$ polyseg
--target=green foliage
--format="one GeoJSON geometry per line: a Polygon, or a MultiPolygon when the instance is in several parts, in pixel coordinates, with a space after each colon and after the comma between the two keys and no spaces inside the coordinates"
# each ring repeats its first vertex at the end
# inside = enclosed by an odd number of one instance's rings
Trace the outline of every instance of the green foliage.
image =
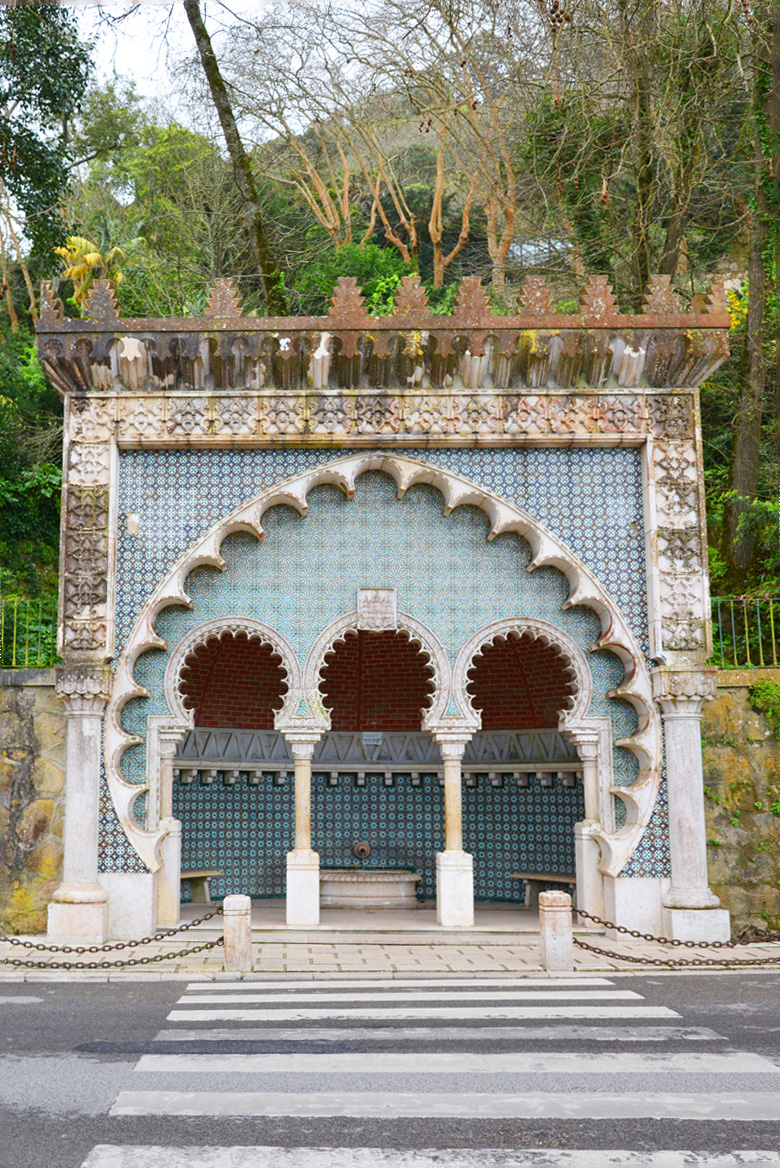
{"type": "Polygon", "coordinates": [[[61,233],[59,201],[69,181],[65,145],[67,124],[77,110],[85,92],[90,71],[90,47],[80,40],[76,18],[64,7],[28,4],[0,9],[0,109],[6,112],[0,123],[0,178],[27,217],[27,232],[36,251],[45,253],[61,233]]]}
{"type": "MultiPolygon", "coordinates": [[[[780,683],[765,679],[760,679],[750,688],[749,695],[751,706],[756,710],[764,714],[771,726],[776,738],[780,738],[780,683]]],[[[780,814],[780,811],[775,811],[775,807],[780,806],[777,802],[771,809],[774,814],[780,814]]]]}
{"type": "Polygon", "coordinates": [[[297,274],[290,298],[304,316],[325,314],[338,279],[343,276],[354,276],[365,297],[367,310],[370,314],[376,311],[387,312],[391,306],[392,297],[401,279],[408,271],[396,249],[386,249],[370,242],[362,247],[356,244],[345,244],[337,250],[324,252],[297,274]]]}
{"type": "Polygon", "coordinates": [[[59,527],[61,403],[46,382],[39,364],[33,337],[21,331],[15,334],[0,330],[0,561],[4,566],[3,591],[38,597],[56,588],[59,527]]]}

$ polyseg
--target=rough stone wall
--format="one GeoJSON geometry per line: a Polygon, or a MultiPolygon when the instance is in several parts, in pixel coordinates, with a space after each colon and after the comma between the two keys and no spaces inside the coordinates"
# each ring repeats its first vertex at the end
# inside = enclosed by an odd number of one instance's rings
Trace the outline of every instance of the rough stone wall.
{"type": "Polygon", "coordinates": [[[780,682],[780,670],[720,671],[717,699],[705,704],[702,731],[710,884],[732,914],[733,927],[738,931],[747,927],[780,928],[780,744],[765,717],[750,706],[749,689],[760,677],[780,682]]]}
{"type": "Polygon", "coordinates": [[[62,704],[55,694],[53,670],[0,671],[0,743],[2,747],[2,768],[0,772],[0,931],[27,933],[44,932],[46,923],[46,906],[60,880],[62,854],[61,841],[62,831],[65,748],[64,718],[62,704]]]}

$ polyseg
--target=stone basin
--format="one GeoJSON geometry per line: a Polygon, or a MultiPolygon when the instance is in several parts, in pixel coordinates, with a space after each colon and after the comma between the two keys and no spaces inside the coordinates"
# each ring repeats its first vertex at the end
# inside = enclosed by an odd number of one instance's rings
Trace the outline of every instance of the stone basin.
{"type": "Polygon", "coordinates": [[[333,869],[320,871],[320,905],[324,908],[392,909],[417,907],[416,885],[423,878],[414,872],[389,869],[333,869]]]}

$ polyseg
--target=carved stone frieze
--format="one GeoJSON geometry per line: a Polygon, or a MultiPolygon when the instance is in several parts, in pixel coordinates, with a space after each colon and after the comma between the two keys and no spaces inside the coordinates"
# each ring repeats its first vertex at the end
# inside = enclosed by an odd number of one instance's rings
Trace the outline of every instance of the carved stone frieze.
{"type": "Polygon", "coordinates": [[[717,669],[704,667],[696,670],[674,670],[663,668],[656,668],[651,671],[654,698],[659,701],[676,698],[690,698],[703,700],[712,700],[717,694],[717,669]]]}
{"type": "Polygon", "coordinates": [[[623,395],[619,396],[606,396],[598,398],[599,429],[606,433],[642,432],[645,428],[643,424],[644,418],[642,404],[642,399],[636,396],[623,395]]]}
{"type": "Polygon", "coordinates": [[[98,619],[81,621],[72,619],[64,624],[64,644],[65,654],[79,654],[100,655],[106,653],[108,634],[107,621],[98,619]]]}
{"type": "Polygon", "coordinates": [[[107,581],[105,577],[89,575],[84,576],[66,575],[64,588],[65,610],[65,618],[92,618],[101,616],[105,617],[105,604],[107,596],[107,581]]]}
{"type": "Polygon", "coordinates": [[[164,431],[164,400],[160,398],[144,398],[140,400],[130,398],[120,400],[118,404],[118,433],[123,438],[153,439],[162,435],[164,431]]]}
{"type": "Polygon", "coordinates": [[[71,663],[56,666],[56,692],[64,701],[70,713],[100,713],[105,703],[110,698],[112,677],[111,671],[107,666],[71,663]]]}
{"type": "Polygon", "coordinates": [[[695,447],[692,441],[670,441],[658,443],[654,446],[653,457],[656,481],[661,482],[697,482],[697,464],[695,447]]]}
{"type": "Polygon", "coordinates": [[[250,397],[219,397],[215,398],[215,413],[214,428],[216,432],[237,435],[252,435],[256,433],[258,425],[257,416],[257,399],[250,397]]]}
{"type": "Polygon", "coordinates": [[[68,483],[78,486],[90,486],[107,485],[109,481],[110,450],[107,444],[76,444],[71,445],[69,453],[68,483]]]}
{"type": "Polygon", "coordinates": [[[83,528],[105,530],[108,525],[109,494],[107,488],[76,486],[69,484],[67,491],[66,506],[66,524],[69,531],[74,532],[83,528]]]}
{"type": "Polygon", "coordinates": [[[536,395],[507,395],[503,402],[504,407],[503,426],[504,432],[508,434],[537,434],[546,433],[550,428],[547,416],[547,403],[544,398],[536,395]]]}
{"type": "Polygon", "coordinates": [[[596,401],[594,397],[555,396],[550,398],[548,412],[551,432],[559,434],[587,436],[593,432],[595,425],[595,415],[596,401]]]}
{"type": "Polygon", "coordinates": [[[260,428],[262,433],[270,438],[296,436],[303,434],[306,428],[305,398],[296,396],[269,397],[258,398],[260,428]]]}
{"type": "Polygon", "coordinates": [[[457,397],[453,399],[453,412],[452,416],[454,432],[463,435],[488,435],[497,433],[499,426],[497,403],[494,395],[475,397],[457,397]]]}
{"type": "Polygon", "coordinates": [[[401,399],[397,397],[375,396],[360,396],[355,403],[355,432],[361,434],[397,434],[401,427],[401,399]]]}
{"type": "Polygon", "coordinates": [[[200,436],[209,433],[211,428],[209,401],[207,397],[173,398],[169,403],[167,428],[169,433],[173,435],[184,435],[190,437],[200,436]]]}
{"type": "Polygon", "coordinates": [[[658,544],[658,565],[661,572],[674,574],[697,573],[703,570],[701,537],[698,528],[679,529],[659,528],[657,532],[658,544]]]}
{"type": "Polygon", "coordinates": [[[447,433],[449,428],[449,421],[447,412],[448,398],[433,395],[429,396],[421,395],[405,397],[404,402],[404,412],[405,428],[408,433],[416,434],[443,435],[447,433]]]}
{"type": "Polygon", "coordinates": [[[653,434],[659,437],[681,439],[693,437],[694,422],[693,417],[693,399],[689,394],[671,395],[656,394],[649,397],[648,402],[653,434]]]}
{"type": "Polygon", "coordinates": [[[352,432],[353,425],[350,408],[350,400],[342,395],[322,395],[312,399],[310,404],[309,427],[312,434],[327,435],[338,437],[347,435],[352,432]]]}
{"type": "Polygon", "coordinates": [[[663,481],[656,484],[656,492],[659,526],[679,529],[697,525],[699,516],[699,495],[697,482],[683,481],[663,481]]]}
{"type": "Polygon", "coordinates": [[[663,576],[660,583],[661,592],[662,615],[669,618],[686,619],[700,619],[703,615],[703,582],[700,576],[663,576]]]}
{"type": "Polygon", "coordinates": [[[77,442],[90,443],[103,443],[109,441],[114,432],[116,403],[114,399],[105,399],[97,397],[85,398],[74,397],[71,402],[69,421],[70,437],[77,442]]]}
{"type": "Polygon", "coordinates": [[[697,653],[703,651],[706,647],[705,625],[703,620],[695,620],[683,618],[670,617],[662,619],[661,623],[663,648],[672,652],[697,653]]]}

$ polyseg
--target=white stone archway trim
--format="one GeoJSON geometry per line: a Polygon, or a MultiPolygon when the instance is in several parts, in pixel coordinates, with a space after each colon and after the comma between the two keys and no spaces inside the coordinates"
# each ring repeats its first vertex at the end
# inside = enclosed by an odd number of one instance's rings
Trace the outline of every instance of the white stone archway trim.
{"type": "MultiPolygon", "coordinates": [[[[161,835],[141,828],[131,812],[135,801],[147,785],[126,783],[120,769],[122,755],[130,746],[143,744],[143,739],[128,733],[121,725],[122,709],[131,698],[150,696],[133,675],[138,656],[152,648],[169,648],[153,627],[161,611],[174,604],[192,609],[185,579],[194,568],[205,565],[222,570],[225,566],[219,550],[225,537],[242,530],[263,539],[262,515],[274,505],[292,506],[305,518],[308,492],[321,485],[336,485],[351,499],[358,476],[371,470],[386,473],[395,480],[399,500],[412,485],[427,484],[441,491],[446,517],[459,505],[479,506],[490,518],[489,542],[504,533],[516,533],[529,542],[533,555],[527,571],[553,566],[565,575],[571,588],[563,610],[582,604],[598,614],[603,632],[591,649],[605,649],[615,654],[624,665],[625,677],[610,696],[626,699],[636,710],[640,721],[635,735],[618,743],[635,753],[640,762],[640,777],[632,787],[614,790],[627,806],[627,822],[612,838],[604,837],[605,863],[610,872],[618,873],[636,846],[650,818],[660,779],[661,755],[660,721],[653,702],[649,674],[636,640],[614,599],[581,560],[559,539],[523,509],[462,476],[405,455],[381,451],[357,451],[305,472],[266,490],[219,521],[179,559],[146,601],[118,662],[105,724],[105,760],[109,788],[116,811],[130,842],[151,871],[158,870],[161,835]]],[[[474,713],[457,700],[450,684],[444,711],[445,723],[467,725],[474,713]]],[[[318,718],[302,710],[300,719],[317,728],[318,718]]],[[[441,709],[444,679],[436,708],[441,709]]]]}
{"type": "MultiPolygon", "coordinates": [[[[432,669],[434,690],[430,704],[423,712],[422,729],[429,729],[432,724],[437,724],[444,718],[451,690],[451,668],[449,658],[442,644],[430,629],[411,615],[399,611],[397,615],[397,631],[408,634],[412,642],[417,645],[427,658],[432,669]]],[[[304,695],[312,716],[321,723],[323,731],[329,729],[331,724],[330,713],[324,704],[320,686],[326,656],[351,632],[359,630],[359,613],[355,611],[338,618],[319,634],[309,651],[303,672],[304,695]]],[[[479,728],[479,715],[473,729],[479,728]]]]}

